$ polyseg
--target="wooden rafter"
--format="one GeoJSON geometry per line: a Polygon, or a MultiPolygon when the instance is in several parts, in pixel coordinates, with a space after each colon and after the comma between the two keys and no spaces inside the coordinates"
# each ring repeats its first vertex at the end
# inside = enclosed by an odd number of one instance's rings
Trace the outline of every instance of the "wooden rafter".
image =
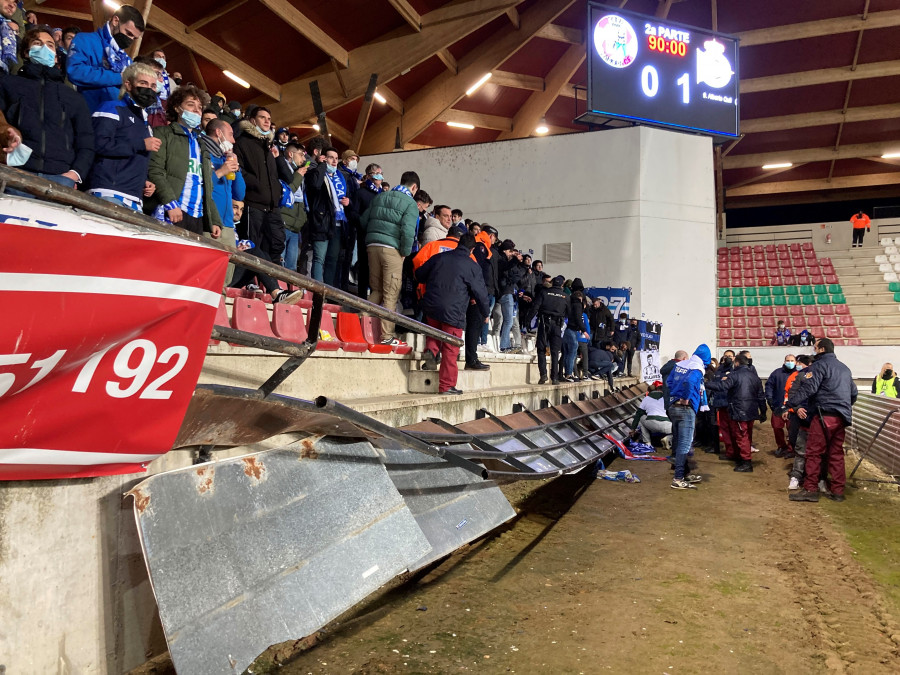
{"type": "Polygon", "coordinates": [[[800,87],[863,79],[867,79],[900,75],[900,60],[869,63],[860,65],[854,70],[849,66],[791,73],[742,80],[740,84],[740,94],[786,89],[794,89],[800,87]]]}
{"type": "Polygon", "coordinates": [[[859,15],[820,20],[781,26],[777,26],[738,33],[741,47],[745,47],[811,38],[858,31],[900,26],[900,10],[890,10],[879,12],[873,12],[864,17],[859,15]]]}
{"type": "Polygon", "coordinates": [[[803,113],[746,120],[741,121],[741,131],[746,134],[786,130],[845,123],[864,122],[885,119],[900,118],[900,104],[887,104],[855,108],[851,107],[846,110],[834,110],[810,113],[803,113]]]}
{"type": "Polygon", "coordinates": [[[566,84],[577,71],[586,58],[585,48],[581,45],[571,45],[551,70],[545,80],[546,87],[544,91],[532,93],[514,117],[512,130],[501,133],[498,140],[527,137],[531,135],[553,103],[558,98],[560,89],[566,84]]]}
{"type": "Polygon", "coordinates": [[[506,15],[510,21],[514,28],[518,29],[520,26],[520,17],[517,9],[514,7],[506,11],[506,15]]]}
{"type": "Polygon", "coordinates": [[[405,27],[350,51],[350,66],[341,73],[348,95],[344,96],[334,73],[317,69],[282,86],[283,94],[281,101],[271,105],[273,116],[288,123],[295,123],[304,120],[314,114],[309,88],[309,81],[318,80],[324,109],[330,111],[364,94],[372,69],[371,64],[379,64],[379,82],[383,85],[423,62],[503,14],[505,10],[501,7],[476,16],[425,27],[418,33],[412,33],[405,27]]]}
{"type": "Polygon", "coordinates": [[[667,18],[674,0],[659,0],[655,16],[657,18],[664,20],[667,18]]]}
{"type": "Polygon", "coordinates": [[[422,27],[422,22],[421,17],[418,13],[407,0],[388,0],[389,2],[407,23],[416,31],[421,31],[422,27]]]}
{"type": "Polygon", "coordinates": [[[573,4],[576,0],[543,0],[521,14],[521,24],[518,30],[508,23],[478,49],[461,59],[459,75],[453,76],[446,72],[435,78],[406,101],[406,113],[401,117],[393,113],[386,115],[369,129],[365,146],[368,153],[389,151],[393,148],[397,128],[401,127],[401,144],[411,142],[440,116],[464,96],[467,88],[487,72],[491,72],[523,47],[539,29],[550,23],[573,4]]]}
{"type": "Polygon", "coordinates": [[[188,32],[194,32],[208,24],[235,10],[245,4],[249,0],[232,0],[217,7],[208,13],[202,18],[187,27],[188,32]]]}
{"type": "MultiPolygon", "coordinates": [[[[153,0],[133,0],[133,6],[140,11],[146,27],[149,20],[149,14],[152,7],[153,0]]],[[[143,38],[143,32],[134,42],[129,50],[129,54],[134,58],[139,54],[143,38]]]]}
{"type": "Polygon", "coordinates": [[[457,74],[459,70],[458,62],[448,49],[444,49],[437,52],[437,56],[451,73],[457,74]]]}
{"type": "Polygon", "coordinates": [[[584,31],[555,24],[549,24],[536,33],[536,37],[539,37],[569,44],[583,44],[584,40],[584,31]]]}
{"type": "Polygon", "coordinates": [[[113,13],[103,4],[102,0],[90,0],[90,7],[93,26],[95,30],[99,28],[108,21],[108,17],[113,13]]]}
{"type": "Polygon", "coordinates": [[[252,87],[277,100],[281,98],[281,88],[278,83],[249,66],[241,59],[198,33],[188,33],[184,24],[154,5],[150,12],[150,23],[162,32],[190,50],[215,64],[219,67],[227,69],[250,83],[252,87]]]}
{"type": "Polygon", "coordinates": [[[349,60],[349,53],[321,28],[287,0],[260,0],[260,2],[275,14],[283,21],[307,39],[333,59],[342,67],[347,67],[349,60]]]}
{"type": "Polygon", "coordinates": [[[384,97],[387,105],[397,112],[401,114],[404,112],[404,102],[395,92],[386,85],[380,85],[377,90],[377,93],[384,97]]]}
{"type": "Polygon", "coordinates": [[[732,189],[728,189],[726,193],[728,198],[743,197],[794,192],[818,191],[890,185],[900,185],[900,171],[877,174],[865,174],[839,177],[831,179],[817,179],[771,182],[763,182],[732,189]]]}
{"type": "Polygon", "coordinates": [[[376,89],[377,77],[373,75],[370,81],[369,88],[363,98],[362,106],[358,116],[351,143],[350,148],[354,149],[359,148],[362,142],[374,101],[374,93],[376,89]]]}
{"type": "Polygon", "coordinates": [[[450,21],[468,18],[488,12],[500,10],[504,12],[520,3],[523,0],[468,0],[464,2],[452,3],[436,9],[421,17],[423,27],[436,25],[450,21]]]}
{"type": "Polygon", "coordinates": [[[764,165],[790,161],[794,163],[826,161],[880,156],[889,152],[898,151],[899,142],[880,142],[842,146],[836,150],[832,147],[791,150],[787,149],[776,152],[731,155],[724,160],[725,169],[730,169],[760,167],[764,165]]]}
{"type": "Polygon", "coordinates": [[[60,9],[39,4],[34,0],[26,0],[24,6],[26,11],[35,11],[39,16],[43,15],[56,16],[78,20],[91,22],[93,18],[90,12],[83,12],[60,9]]]}
{"type": "Polygon", "coordinates": [[[438,122],[457,122],[472,125],[479,128],[503,131],[512,131],[513,119],[504,117],[486,114],[474,113],[452,109],[448,109],[441,114],[437,119],[438,122]]]}
{"type": "Polygon", "coordinates": [[[493,70],[490,83],[499,86],[522,89],[533,91],[544,91],[546,86],[543,78],[497,70],[493,70]]]}

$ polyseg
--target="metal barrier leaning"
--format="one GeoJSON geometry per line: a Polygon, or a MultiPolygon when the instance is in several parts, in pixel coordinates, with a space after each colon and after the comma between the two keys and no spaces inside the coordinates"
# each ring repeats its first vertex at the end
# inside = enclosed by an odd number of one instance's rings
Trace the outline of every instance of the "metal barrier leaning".
{"type": "Polygon", "coordinates": [[[860,447],[865,446],[856,465],[849,475],[852,479],[864,459],[868,458],[893,477],[893,481],[873,479],[855,479],[859,481],[900,484],[900,400],[871,394],[860,394],[853,410],[853,430],[860,447]]]}

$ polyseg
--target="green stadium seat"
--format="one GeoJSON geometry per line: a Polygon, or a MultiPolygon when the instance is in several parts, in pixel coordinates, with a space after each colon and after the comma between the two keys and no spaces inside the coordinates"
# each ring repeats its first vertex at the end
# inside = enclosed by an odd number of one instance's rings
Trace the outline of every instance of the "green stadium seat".
{"type": "Polygon", "coordinates": [[[788,304],[792,306],[801,305],[802,303],[800,295],[787,295],[788,300],[788,304]]]}
{"type": "MultiPolygon", "coordinates": [[[[831,284],[828,288],[828,293],[833,294],[838,294],[842,293],[842,288],[840,284],[831,284]]],[[[900,284],[898,284],[897,290],[900,291],[900,284]]]]}
{"type": "Polygon", "coordinates": [[[801,297],[803,305],[816,305],[816,297],[813,295],[802,295],[801,297]]]}
{"type": "Polygon", "coordinates": [[[893,293],[900,292],[900,282],[891,282],[889,285],[889,291],[893,293]]]}
{"type": "Polygon", "coordinates": [[[732,307],[744,307],[744,298],[742,297],[734,297],[731,299],[731,303],[732,307]]]}
{"type": "Polygon", "coordinates": [[[787,296],[779,295],[774,297],[773,302],[775,306],[783,306],[787,305],[787,296]]]}
{"type": "Polygon", "coordinates": [[[836,295],[832,295],[832,303],[835,304],[846,304],[846,299],[844,295],[842,294],[834,294],[836,295]]]}
{"type": "Polygon", "coordinates": [[[799,288],[799,294],[802,296],[812,295],[814,291],[812,285],[801,285],[799,288]]]}
{"type": "Polygon", "coordinates": [[[747,287],[744,292],[745,297],[756,297],[757,295],[757,288],[755,287],[747,287]]]}
{"type": "Polygon", "coordinates": [[[831,304],[831,297],[827,294],[819,294],[816,298],[818,304],[823,305],[831,304]]]}
{"type": "Polygon", "coordinates": [[[785,290],[783,286],[775,286],[771,288],[771,294],[774,296],[784,296],[785,294],[785,290]]]}
{"type": "Polygon", "coordinates": [[[786,295],[791,296],[795,296],[799,295],[798,288],[794,285],[790,285],[792,286],[787,286],[785,287],[785,291],[786,295]]]}
{"type": "Polygon", "coordinates": [[[731,306],[731,302],[730,298],[722,297],[720,297],[718,301],[718,306],[720,307],[727,308],[731,306]]]}
{"type": "MultiPolygon", "coordinates": [[[[768,287],[759,287],[758,290],[758,295],[761,297],[771,296],[771,289],[768,287]]],[[[900,291],[900,288],[898,288],[898,291],[900,291]]]]}
{"type": "Polygon", "coordinates": [[[741,287],[736,287],[731,289],[731,297],[743,297],[744,295],[744,289],[741,287]]]}
{"type": "Polygon", "coordinates": [[[745,298],[745,303],[747,307],[757,307],[759,304],[759,299],[755,296],[750,296],[745,298]]]}
{"type": "Polygon", "coordinates": [[[818,284],[814,286],[813,292],[818,295],[829,293],[828,287],[823,284],[818,284]]]}
{"type": "Polygon", "coordinates": [[[728,288],[719,288],[718,291],[718,295],[721,299],[721,297],[726,297],[724,298],[730,297],[730,289],[728,288]]]}
{"type": "Polygon", "coordinates": [[[773,301],[772,297],[767,296],[763,296],[759,298],[759,302],[760,306],[771,306],[773,305],[773,301]]]}
{"type": "Polygon", "coordinates": [[[893,297],[896,302],[900,302],[900,292],[896,292],[893,297]]]}

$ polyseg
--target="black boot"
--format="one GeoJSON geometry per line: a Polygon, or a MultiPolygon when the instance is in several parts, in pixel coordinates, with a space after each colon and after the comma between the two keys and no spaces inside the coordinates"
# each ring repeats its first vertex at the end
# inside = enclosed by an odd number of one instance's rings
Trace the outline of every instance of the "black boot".
{"type": "Polygon", "coordinates": [[[748,460],[740,460],[736,465],[734,469],[735,472],[753,472],[753,466],[752,461],[748,460]]]}

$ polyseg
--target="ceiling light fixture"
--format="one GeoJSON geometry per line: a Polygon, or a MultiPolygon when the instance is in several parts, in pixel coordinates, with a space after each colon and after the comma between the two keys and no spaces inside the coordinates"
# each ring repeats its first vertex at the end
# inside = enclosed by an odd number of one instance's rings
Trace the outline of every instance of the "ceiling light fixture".
{"type": "Polygon", "coordinates": [[[386,98],[382,95],[376,91],[375,93],[374,91],[374,97],[379,103],[384,104],[387,102],[386,98]]]}
{"type": "Polygon", "coordinates": [[[546,119],[542,118],[540,123],[535,129],[535,133],[539,135],[546,135],[549,131],[549,127],[547,126],[546,119]]]}
{"type": "Polygon", "coordinates": [[[785,162],[781,163],[776,163],[764,165],[763,164],[762,169],[767,170],[774,169],[789,168],[794,165],[790,162],[785,162]]]}
{"type": "Polygon", "coordinates": [[[321,129],[320,125],[316,123],[312,125],[312,128],[316,131],[320,131],[321,129]]]}
{"type": "Polygon", "coordinates": [[[238,84],[245,88],[250,88],[250,84],[245,80],[236,75],[228,70],[223,70],[223,74],[238,84]]]}
{"type": "Polygon", "coordinates": [[[108,8],[114,11],[118,11],[121,7],[120,3],[116,2],[112,0],[103,0],[103,4],[108,8]]]}
{"type": "Polygon", "coordinates": [[[476,92],[479,88],[491,78],[492,73],[488,72],[483,76],[471,87],[466,91],[466,95],[469,96],[476,92]]]}
{"type": "Polygon", "coordinates": [[[471,124],[457,122],[449,121],[445,124],[450,127],[470,130],[474,130],[475,126],[471,124]]]}
{"type": "Polygon", "coordinates": [[[882,159],[895,159],[900,158],[900,152],[892,152],[890,153],[886,153],[881,156],[882,159]]]}

